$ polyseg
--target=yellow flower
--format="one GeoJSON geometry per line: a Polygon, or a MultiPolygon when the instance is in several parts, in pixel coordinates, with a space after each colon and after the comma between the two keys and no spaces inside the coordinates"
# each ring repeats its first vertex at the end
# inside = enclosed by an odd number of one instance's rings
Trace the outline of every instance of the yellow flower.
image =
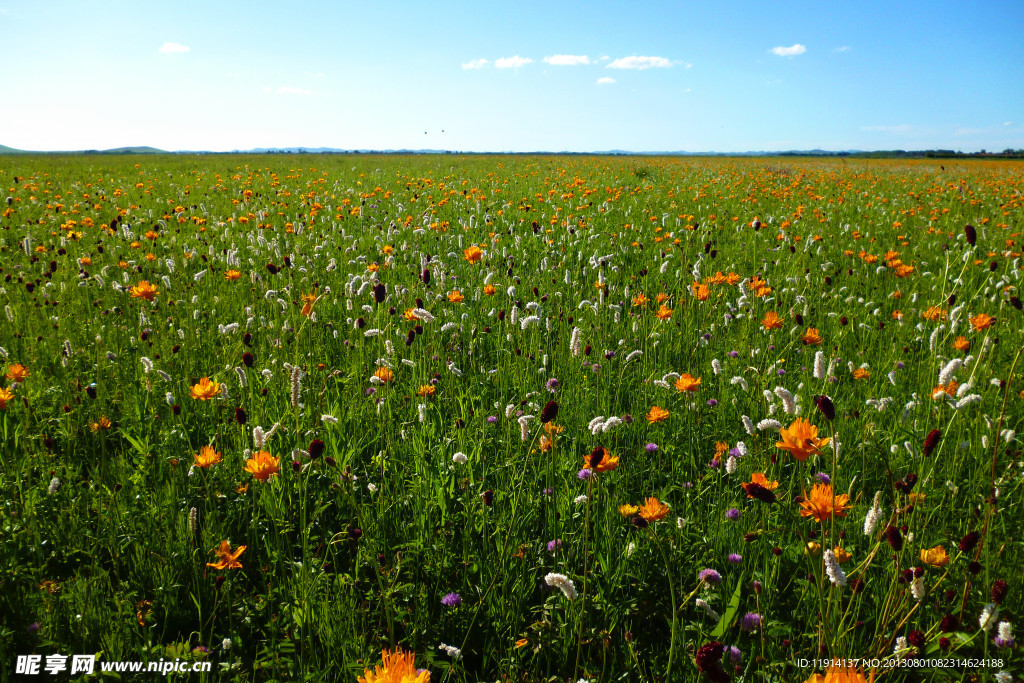
{"type": "Polygon", "coordinates": [[[8,402],[13,400],[14,396],[13,392],[6,388],[0,388],[0,410],[6,410],[8,402]]]}
{"type": "Polygon", "coordinates": [[[9,380],[20,383],[23,383],[27,377],[31,374],[25,366],[16,363],[11,365],[10,365],[5,376],[9,380]]]}
{"type": "Polygon", "coordinates": [[[657,406],[653,406],[650,410],[646,417],[649,423],[652,424],[666,420],[669,416],[669,411],[657,406]]]}
{"type": "Polygon", "coordinates": [[[819,553],[821,549],[821,545],[817,543],[812,541],[806,544],[805,552],[811,555],[815,555],[819,553]]]}
{"type": "Polygon", "coordinates": [[[206,401],[214,398],[220,393],[221,389],[220,384],[212,381],[207,377],[202,377],[198,383],[190,388],[190,394],[193,399],[206,401]]]}
{"type": "Polygon", "coordinates": [[[410,322],[419,321],[420,319],[415,313],[415,308],[409,308],[404,312],[403,316],[406,321],[410,322]]]}
{"type": "Polygon", "coordinates": [[[393,653],[383,650],[381,665],[375,667],[375,672],[365,668],[363,676],[358,678],[358,683],[429,683],[430,679],[429,671],[425,669],[418,672],[415,666],[415,654],[411,652],[407,653],[397,650],[393,653]]]}
{"type": "Polygon", "coordinates": [[[949,562],[949,558],[945,549],[941,544],[930,549],[922,549],[920,552],[920,558],[923,563],[933,567],[943,567],[949,562]]]}
{"type": "Polygon", "coordinates": [[[839,564],[843,564],[849,561],[852,557],[852,555],[840,546],[836,546],[833,550],[834,555],[836,560],[839,564]]]}
{"type": "Polygon", "coordinates": [[[471,246],[463,251],[464,259],[470,263],[475,264],[483,258],[483,252],[478,246],[471,246]]]}
{"type": "Polygon", "coordinates": [[[776,443],[777,448],[789,451],[800,462],[805,461],[809,455],[822,453],[820,449],[830,442],[830,438],[818,438],[818,428],[802,418],[796,418],[788,428],[782,428],[779,433],[783,440],[776,443]]]}
{"type": "Polygon", "coordinates": [[[635,505],[629,504],[623,504],[618,508],[618,512],[624,517],[630,517],[634,515],[639,511],[639,507],[635,505]]]}
{"type": "Polygon", "coordinates": [[[649,522],[655,522],[663,519],[669,514],[669,507],[654,497],[648,497],[645,501],[644,505],[640,507],[639,512],[640,516],[649,522]]]}
{"type": "Polygon", "coordinates": [[[433,396],[436,392],[436,387],[432,385],[421,385],[418,390],[416,395],[420,397],[429,397],[433,396]]]}
{"type": "Polygon", "coordinates": [[[800,504],[801,509],[800,514],[805,517],[813,517],[815,521],[820,522],[837,517],[846,517],[849,507],[847,494],[834,495],[832,485],[816,484],[809,495],[800,504]]]}
{"type": "Polygon", "coordinates": [[[280,470],[279,464],[281,459],[275,458],[267,451],[259,451],[246,461],[244,469],[262,482],[266,482],[270,477],[278,474],[280,470]]]}
{"type": "Polygon", "coordinates": [[[202,447],[199,453],[194,456],[194,465],[201,468],[208,468],[221,462],[222,458],[222,453],[218,452],[211,446],[207,445],[202,447]]]}
{"type": "Polygon", "coordinates": [[[702,380],[699,378],[695,378],[688,373],[684,373],[675,381],[674,385],[679,392],[695,392],[698,390],[702,380]]]}
{"type": "Polygon", "coordinates": [[[101,416],[99,420],[90,424],[91,431],[96,432],[101,429],[105,430],[109,430],[112,426],[112,422],[109,418],[105,416],[101,416]]]}
{"type": "Polygon", "coordinates": [[[207,567],[212,567],[219,570],[230,569],[240,569],[242,566],[238,559],[242,553],[246,550],[247,546],[240,546],[232,552],[228,540],[223,540],[218,548],[213,550],[219,559],[214,563],[207,563],[207,567]]]}
{"type": "Polygon", "coordinates": [[[140,298],[145,299],[148,301],[153,301],[155,297],[159,294],[159,290],[153,285],[146,280],[142,280],[139,284],[130,288],[130,294],[132,298],[140,298]]]}

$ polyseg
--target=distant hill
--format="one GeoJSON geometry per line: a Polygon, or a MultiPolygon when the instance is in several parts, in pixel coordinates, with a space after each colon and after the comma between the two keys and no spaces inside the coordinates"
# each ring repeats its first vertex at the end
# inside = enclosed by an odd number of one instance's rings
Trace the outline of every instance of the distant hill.
{"type": "Polygon", "coordinates": [[[169,152],[152,147],[147,146],[129,147],[125,147],[103,150],[78,150],[56,151],[37,151],[21,150],[9,147],[4,145],[0,145],[0,155],[92,155],[90,154],[103,155],[134,154],[168,154],[169,152]]]}

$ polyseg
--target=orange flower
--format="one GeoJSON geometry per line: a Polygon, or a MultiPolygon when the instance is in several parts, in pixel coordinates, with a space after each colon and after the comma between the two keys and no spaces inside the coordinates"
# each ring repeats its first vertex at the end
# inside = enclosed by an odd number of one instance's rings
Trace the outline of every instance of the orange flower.
{"type": "Polygon", "coordinates": [[[420,397],[430,397],[434,395],[436,391],[436,387],[432,385],[421,385],[418,390],[416,395],[420,397]]]}
{"type": "Polygon", "coordinates": [[[130,294],[132,298],[140,298],[145,299],[148,301],[153,301],[155,297],[159,294],[159,290],[153,285],[146,280],[142,280],[139,284],[130,288],[130,294]]]}
{"type": "Polygon", "coordinates": [[[783,319],[779,317],[775,311],[770,311],[766,313],[761,322],[762,326],[767,330],[778,329],[783,326],[783,319]]]}
{"type": "Polygon", "coordinates": [[[424,669],[418,672],[415,666],[415,654],[411,652],[407,653],[397,650],[393,653],[384,650],[382,654],[382,664],[376,667],[374,671],[364,668],[364,675],[357,678],[357,683],[430,683],[430,670],[424,669]]]}
{"type": "Polygon", "coordinates": [[[244,470],[248,472],[261,482],[265,482],[272,476],[277,475],[280,471],[279,463],[281,459],[273,457],[268,451],[263,450],[256,453],[246,461],[244,470]]]}
{"type": "Polygon", "coordinates": [[[921,313],[922,317],[929,321],[942,320],[942,321],[946,320],[947,314],[939,305],[933,305],[921,313]]]}
{"type": "Polygon", "coordinates": [[[233,281],[241,278],[242,275],[240,271],[233,269],[229,269],[225,274],[225,280],[233,281]]]}
{"type": "Polygon", "coordinates": [[[403,316],[406,321],[411,322],[415,321],[419,321],[420,319],[415,313],[415,308],[409,308],[404,312],[403,316]]]}
{"type": "Polygon", "coordinates": [[[589,469],[599,473],[614,471],[619,465],[619,457],[612,454],[602,447],[598,446],[588,455],[584,456],[584,469],[589,469]]]}
{"type": "Polygon", "coordinates": [[[870,372],[863,368],[858,368],[853,371],[852,376],[854,380],[865,379],[870,377],[870,372]]]}
{"type": "Polygon", "coordinates": [[[453,303],[461,303],[464,301],[464,297],[459,290],[454,290],[448,294],[448,300],[453,303]]]}
{"type": "Polygon", "coordinates": [[[393,371],[391,369],[382,366],[375,371],[373,376],[378,378],[382,383],[387,383],[393,381],[395,376],[393,371]]]}
{"type": "Polygon", "coordinates": [[[669,411],[657,406],[653,406],[650,410],[646,417],[649,423],[652,424],[666,420],[669,416],[669,411]]]}
{"type": "Polygon", "coordinates": [[[709,298],[710,290],[708,286],[695,282],[692,285],[692,293],[695,298],[700,301],[705,301],[709,298]]]}
{"type": "Polygon", "coordinates": [[[10,365],[5,376],[9,380],[20,383],[23,383],[27,377],[31,374],[25,366],[16,363],[11,365],[10,365]]]}
{"type": "Polygon", "coordinates": [[[483,252],[478,246],[471,246],[463,251],[464,259],[473,264],[475,264],[483,258],[483,252]]]}
{"type": "Polygon", "coordinates": [[[212,550],[217,556],[218,560],[214,563],[207,563],[207,567],[212,567],[218,570],[231,569],[240,569],[242,566],[238,559],[242,553],[246,550],[247,546],[239,546],[236,550],[231,551],[230,544],[228,540],[221,541],[220,547],[212,550]]]}
{"type": "Polygon", "coordinates": [[[203,377],[198,383],[190,388],[190,394],[193,399],[206,401],[214,398],[220,393],[221,389],[220,384],[212,381],[207,377],[203,377]]]}
{"type": "Polygon", "coordinates": [[[976,331],[981,331],[989,328],[996,322],[996,318],[984,313],[980,313],[970,319],[971,326],[976,331]]]}
{"type": "Polygon", "coordinates": [[[655,302],[659,305],[666,301],[670,298],[668,294],[663,292],[656,295],[655,302]]]}
{"type": "Polygon", "coordinates": [[[90,424],[90,428],[92,432],[97,432],[101,429],[105,430],[109,430],[112,426],[112,422],[109,418],[105,416],[101,416],[98,421],[94,422],[90,424]]]}
{"type": "Polygon", "coordinates": [[[944,398],[946,396],[951,397],[955,397],[959,384],[954,380],[950,380],[947,386],[937,385],[933,390],[931,395],[934,401],[944,398]]]}
{"type": "Polygon", "coordinates": [[[641,292],[641,293],[632,298],[632,305],[635,307],[642,307],[647,305],[648,301],[646,296],[641,292]]]}
{"type": "MultiPolygon", "coordinates": [[[[765,474],[760,472],[756,472],[751,475],[751,481],[748,483],[745,482],[740,484],[747,492],[749,484],[755,484],[767,490],[772,491],[776,490],[779,485],[779,481],[772,481],[768,480],[765,474]]],[[[754,496],[750,495],[748,490],[748,497],[753,498],[754,496]]]]}
{"type": "Polygon", "coordinates": [[[970,347],[970,342],[963,336],[958,336],[953,344],[954,349],[958,351],[964,352],[969,351],[970,347]]]}
{"type": "Polygon", "coordinates": [[[483,289],[483,293],[488,296],[493,296],[497,291],[497,287],[493,284],[486,284],[483,289]]]}
{"type": "Polygon", "coordinates": [[[670,318],[673,312],[673,309],[669,308],[663,304],[662,304],[656,313],[656,315],[659,319],[664,320],[670,318]]]}
{"type": "Polygon", "coordinates": [[[687,373],[683,373],[680,378],[675,381],[674,385],[679,392],[695,392],[698,390],[701,383],[701,378],[695,378],[687,373]]]}
{"type": "Polygon", "coordinates": [[[645,501],[644,505],[639,507],[639,515],[649,522],[655,522],[663,519],[669,514],[669,507],[654,497],[648,497],[645,501]]]}
{"type": "Polygon", "coordinates": [[[789,451],[800,462],[805,461],[809,455],[822,453],[820,449],[830,442],[830,438],[818,438],[818,428],[802,418],[796,418],[788,428],[783,428],[779,431],[782,441],[775,443],[778,448],[789,451]]]}
{"type": "Polygon", "coordinates": [[[869,678],[865,678],[863,670],[858,670],[853,667],[844,668],[837,666],[832,666],[827,669],[825,676],[817,673],[812,675],[803,683],[867,683],[874,680],[874,672],[872,671],[869,678]]]}
{"type": "Polygon", "coordinates": [[[933,567],[943,567],[950,561],[943,545],[939,545],[930,549],[922,549],[920,552],[920,558],[923,563],[933,567]]]}
{"type": "Polygon", "coordinates": [[[834,495],[832,485],[816,484],[809,495],[800,504],[801,509],[800,514],[805,517],[813,517],[815,521],[819,522],[837,517],[846,517],[849,507],[847,494],[834,495]]]}
{"type": "Polygon", "coordinates": [[[8,402],[12,401],[14,397],[13,392],[6,388],[0,388],[0,410],[6,410],[8,402]]]}
{"type": "Polygon", "coordinates": [[[819,332],[816,328],[808,328],[804,335],[800,338],[805,345],[814,346],[822,345],[822,338],[819,332]]]}
{"type": "Polygon", "coordinates": [[[202,447],[199,453],[194,456],[194,466],[202,468],[208,468],[222,461],[222,453],[218,452],[211,446],[207,445],[202,447]]]}

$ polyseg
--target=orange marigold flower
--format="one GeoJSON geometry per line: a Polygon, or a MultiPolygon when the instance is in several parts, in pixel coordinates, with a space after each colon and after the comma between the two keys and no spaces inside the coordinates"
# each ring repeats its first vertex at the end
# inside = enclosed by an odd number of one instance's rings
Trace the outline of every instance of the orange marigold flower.
{"type": "Polygon", "coordinates": [[[212,446],[208,445],[202,447],[199,453],[194,456],[194,466],[202,468],[208,468],[222,461],[222,453],[216,451],[212,446]]]}
{"type": "Polygon", "coordinates": [[[475,264],[483,258],[483,252],[478,246],[471,246],[463,251],[464,259],[473,264],[475,264]]]}
{"type": "Polygon", "coordinates": [[[14,398],[14,394],[7,388],[0,388],[0,410],[6,410],[8,402],[12,401],[14,398]]]}
{"type": "Polygon", "coordinates": [[[208,377],[202,377],[198,383],[190,388],[190,394],[193,399],[206,401],[214,398],[221,392],[221,387],[219,383],[211,381],[208,377]]]}
{"type": "Polygon", "coordinates": [[[654,497],[648,497],[645,501],[644,505],[639,508],[639,516],[651,523],[664,519],[669,513],[669,507],[665,504],[654,497]]]}
{"type": "Polygon", "coordinates": [[[497,287],[493,284],[486,284],[483,289],[483,293],[488,296],[493,296],[497,291],[497,287]]]}
{"type": "Polygon", "coordinates": [[[665,320],[671,317],[673,312],[673,309],[667,307],[666,305],[662,304],[656,313],[657,317],[662,320],[665,320]]]}
{"type": "Polygon", "coordinates": [[[233,269],[229,269],[225,274],[225,280],[233,281],[241,278],[242,275],[240,271],[233,269]]]}
{"type": "Polygon", "coordinates": [[[793,456],[800,462],[805,461],[809,455],[821,453],[821,448],[825,446],[830,442],[830,438],[818,438],[818,427],[801,418],[796,418],[790,426],[782,428],[779,433],[782,440],[777,442],[776,446],[781,449],[790,451],[793,456]]]}
{"type": "Polygon", "coordinates": [[[833,552],[836,560],[839,564],[843,564],[847,562],[852,558],[852,554],[845,549],[840,546],[833,547],[833,552]]]}
{"type": "Polygon", "coordinates": [[[815,521],[819,522],[837,517],[845,517],[850,506],[848,502],[849,498],[847,494],[834,495],[832,485],[816,484],[809,495],[800,503],[801,510],[800,515],[806,517],[812,517],[815,521]]]}
{"type": "Polygon", "coordinates": [[[822,338],[819,332],[816,328],[808,328],[804,335],[800,338],[805,345],[814,346],[822,345],[822,338]]]}
{"type": "Polygon", "coordinates": [[[418,390],[416,395],[420,397],[429,397],[433,396],[436,392],[436,387],[428,384],[429,385],[421,385],[418,390]]]}
{"type": "Polygon", "coordinates": [[[666,293],[663,292],[656,295],[655,300],[657,304],[661,304],[666,301],[671,297],[666,293]]]}
{"type": "Polygon", "coordinates": [[[92,432],[97,432],[101,429],[105,430],[109,430],[112,426],[112,422],[109,418],[105,416],[101,416],[97,422],[90,423],[90,428],[92,432]]]}
{"type": "Polygon", "coordinates": [[[953,346],[955,350],[963,352],[969,351],[970,347],[970,342],[963,336],[958,336],[954,342],[953,341],[953,346]]]}
{"type": "Polygon", "coordinates": [[[245,464],[244,470],[248,472],[261,482],[265,482],[272,476],[277,475],[280,471],[279,463],[281,459],[273,457],[271,453],[265,450],[261,450],[248,459],[245,464]]]}
{"type": "Polygon", "coordinates": [[[613,455],[601,446],[596,446],[590,454],[584,456],[584,469],[589,469],[599,473],[614,471],[619,465],[619,457],[613,455]]]}
{"type": "Polygon", "coordinates": [[[955,380],[951,380],[947,385],[937,385],[933,390],[931,395],[934,400],[938,400],[947,396],[951,397],[955,397],[959,384],[955,380]]]}
{"type": "Polygon", "coordinates": [[[159,293],[157,287],[151,284],[146,280],[142,280],[139,284],[131,287],[130,290],[130,294],[132,298],[141,298],[151,302],[159,293]]]}
{"type": "MultiPolygon", "coordinates": [[[[767,490],[773,491],[777,489],[779,485],[779,481],[768,480],[765,474],[761,472],[756,472],[751,475],[751,480],[748,484],[756,484],[767,490]]],[[[743,486],[745,491],[747,489],[748,483],[742,483],[741,486],[743,486]]]]}
{"type": "Polygon", "coordinates": [[[870,372],[863,368],[858,368],[853,371],[852,375],[854,380],[865,379],[870,377],[870,372]]]}
{"type": "Polygon", "coordinates": [[[430,672],[426,669],[418,671],[415,666],[415,654],[411,652],[407,653],[397,649],[394,653],[384,650],[382,654],[382,664],[375,667],[375,672],[364,668],[364,675],[357,678],[357,683],[430,683],[430,672]]]}
{"type": "Polygon", "coordinates": [[[970,319],[971,326],[976,331],[981,331],[989,328],[996,322],[995,318],[985,313],[980,313],[970,319]]]}
{"type": "Polygon", "coordinates": [[[459,290],[454,290],[448,294],[448,301],[455,303],[462,303],[465,297],[464,297],[459,290]]]}
{"type": "Polygon", "coordinates": [[[635,307],[644,307],[648,303],[648,299],[642,292],[632,298],[632,305],[635,307]]]}
{"type": "Polygon", "coordinates": [[[770,311],[766,313],[761,322],[762,326],[767,330],[778,329],[783,326],[783,318],[780,318],[775,311],[770,311]]]}
{"type": "Polygon", "coordinates": [[[373,376],[378,378],[382,383],[385,383],[393,381],[395,376],[394,372],[390,369],[382,366],[375,371],[373,376]]]}
{"type": "Polygon", "coordinates": [[[654,405],[646,416],[646,418],[650,424],[660,422],[665,420],[669,417],[670,411],[654,405]]]}
{"type": "Polygon", "coordinates": [[[695,282],[691,285],[693,296],[700,301],[705,301],[709,298],[710,290],[708,286],[695,282]]]}
{"type": "Polygon", "coordinates": [[[31,374],[25,366],[21,364],[16,363],[9,366],[5,376],[9,380],[20,383],[23,383],[27,377],[31,374]]]}
{"type": "Polygon", "coordinates": [[[415,321],[419,321],[420,319],[416,314],[414,308],[409,308],[404,312],[403,316],[406,321],[411,322],[415,321]]]}
{"type": "Polygon", "coordinates": [[[920,314],[927,320],[932,321],[938,320],[945,321],[948,314],[938,305],[933,305],[920,314]]]}
{"type": "Polygon", "coordinates": [[[701,378],[696,378],[687,373],[684,373],[675,381],[674,385],[679,392],[695,392],[698,390],[701,383],[701,378]]]}
{"type": "Polygon", "coordinates": [[[217,562],[213,563],[207,563],[207,567],[212,567],[218,570],[231,569],[240,569],[242,566],[238,559],[248,546],[240,546],[232,552],[228,539],[221,542],[220,547],[212,550],[217,556],[217,562]]]}

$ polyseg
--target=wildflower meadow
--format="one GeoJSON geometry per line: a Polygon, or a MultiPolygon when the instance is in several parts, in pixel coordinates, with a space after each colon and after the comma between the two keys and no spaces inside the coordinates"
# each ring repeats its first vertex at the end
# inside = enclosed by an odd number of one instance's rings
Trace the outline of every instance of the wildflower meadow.
{"type": "Polygon", "coordinates": [[[1024,316],[1020,297],[1024,178],[1022,162],[857,159],[435,155],[0,157],[0,421],[0,680],[13,679],[18,656],[42,655],[38,680],[107,680],[103,661],[209,661],[207,673],[170,673],[172,680],[303,681],[1011,681],[1024,670],[1014,634],[1021,603],[1024,460],[1017,435],[1024,417],[1024,316]],[[95,654],[95,673],[78,675],[49,657],[95,654]]]}

